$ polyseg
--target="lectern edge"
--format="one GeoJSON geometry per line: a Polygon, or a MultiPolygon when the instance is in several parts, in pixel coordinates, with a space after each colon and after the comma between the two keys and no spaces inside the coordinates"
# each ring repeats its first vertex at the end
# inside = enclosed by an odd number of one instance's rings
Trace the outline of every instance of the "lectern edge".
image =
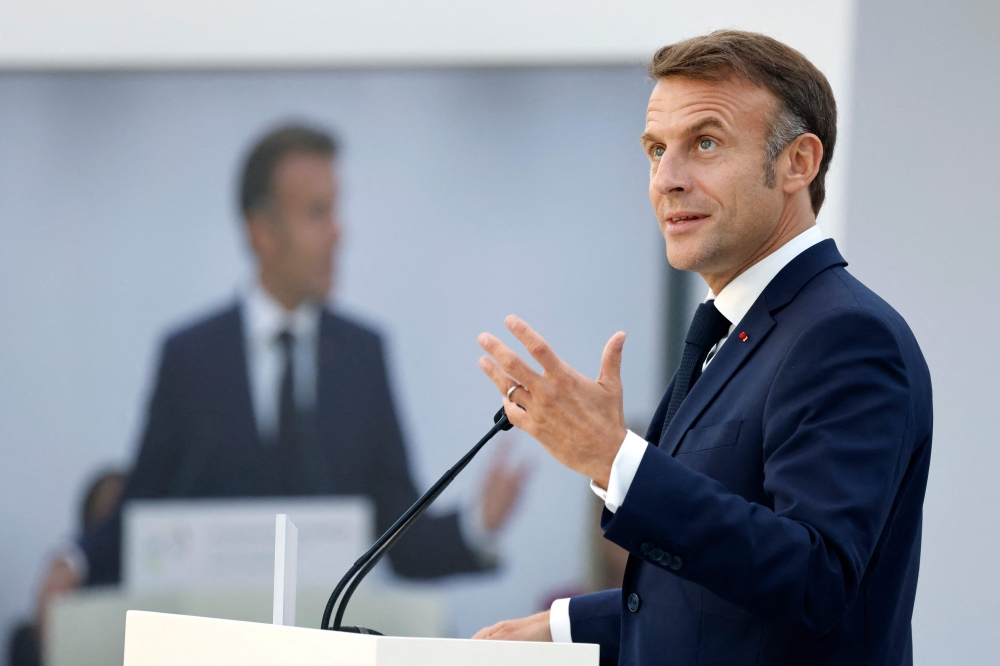
{"type": "Polygon", "coordinates": [[[291,664],[295,666],[466,666],[471,663],[480,666],[598,666],[599,646],[587,644],[541,643],[371,636],[296,627],[139,611],[127,611],[124,666],[273,666],[277,664],[291,664]]]}

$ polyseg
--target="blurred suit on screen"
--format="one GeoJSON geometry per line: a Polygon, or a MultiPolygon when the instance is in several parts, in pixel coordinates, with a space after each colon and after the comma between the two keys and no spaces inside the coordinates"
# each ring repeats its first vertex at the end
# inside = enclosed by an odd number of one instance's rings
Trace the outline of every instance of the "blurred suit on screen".
{"type": "MultiPolygon", "coordinates": [[[[290,126],[273,131],[253,148],[244,168],[240,201],[260,278],[229,305],[173,333],[164,343],[141,446],[123,499],[256,497],[260,496],[359,495],[372,499],[378,532],[384,531],[417,497],[391,395],[382,344],[377,334],[326,307],[340,230],[336,215],[335,143],[330,136],[308,127],[290,126]]],[[[421,518],[389,557],[395,571],[403,576],[423,578],[487,570],[496,566],[491,536],[508,515],[523,479],[523,470],[511,471],[494,467],[477,511],[421,518]]],[[[120,578],[121,511],[81,539],[88,584],[116,583],[120,578]]]]}

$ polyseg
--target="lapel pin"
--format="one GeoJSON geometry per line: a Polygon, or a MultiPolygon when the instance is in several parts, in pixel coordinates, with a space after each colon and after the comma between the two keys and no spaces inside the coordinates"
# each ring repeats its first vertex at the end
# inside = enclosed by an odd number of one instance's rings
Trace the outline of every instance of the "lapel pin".
{"type": "Polygon", "coordinates": [[[743,342],[749,341],[748,340],[748,335],[744,332],[740,332],[739,335],[739,339],[743,342]]]}

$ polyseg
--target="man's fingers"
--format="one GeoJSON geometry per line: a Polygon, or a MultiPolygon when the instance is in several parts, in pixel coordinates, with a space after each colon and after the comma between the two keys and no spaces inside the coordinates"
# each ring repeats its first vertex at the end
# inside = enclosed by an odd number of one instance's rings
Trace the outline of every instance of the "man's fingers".
{"type": "Polygon", "coordinates": [[[527,406],[530,402],[531,396],[527,391],[517,390],[512,395],[510,401],[505,397],[503,401],[504,409],[509,421],[514,425],[524,430],[522,418],[526,416],[527,410],[527,406]]]}
{"type": "Polygon", "coordinates": [[[545,340],[521,319],[514,315],[509,315],[505,320],[507,327],[524,346],[534,359],[549,373],[561,370],[562,362],[545,340]]]}
{"type": "Polygon", "coordinates": [[[473,640],[484,640],[489,638],[493,631],[495,626],[487,627],[481,629],[474,635],[472,637],[473,640]]]}
{"type": "Polygon", "coordinates": [[[495,360],[487,356],[484,356],[479,359],[479,366],[484,372],[493,382],[501,394],[505,395],[511,386],[519,383],[512,378],[497,364],[495,360]]]}
{"type": "Polygon", "coordinates": [[[484,356],[479,359],[479,366],[489,377],[498,389],[502,396],[506,399],[511,387],[516,387],[515,391],[511,394],[511,398],[523,403],[528,397],[529,392],[518,380],[511,377],[499,365],[494,359],[488,356],[484,356]]]}
{"type": "Polygon", "coordinates": [[[487,356],[482,356],[479,361],[479,366],[491,379],[503,397],[503,404],[509,420],[517,427],[521,424],[519,417],[524,415],[527,407],[531,402],[531,394],[525,387],[516,380],[508,376],[495,360],[487,356]],[[507,398],[508,392],[513,385],[517,387],[510,395],[511,399],[507,398]]]}
{"type": "Polygon", "coordinates": [[[549,627],[549,612],[545,611],[525,618],[504,621],[485,629],[479,631],[473,638],[492,640],[504,640],[550,642],[552,639],[549,627]]]}
{"type": "Polygon", "coordinates": [[[513,621],[503,621],[492,626],[482,629],[473,636],[473,640],[517,640],[516,637],[511,636],[510,626],[513,621]]]}
{"type": "Polygon", "coordinates": [[[488,333],[481,333],[478,339],[480,346],[491,355],[506,373],[525,386],[531,387],[541,376],[533,369],[519,356],[494,336],[488,333]]]}
{"type": "Polygon", "coordinates": [[[608,383],[608,382],[620,384],[620,374],[623,350],[626,335],[622,330],[613,335],[606,345],[602,353],[601,368],[597,381],[600,383],[608,383]]]}

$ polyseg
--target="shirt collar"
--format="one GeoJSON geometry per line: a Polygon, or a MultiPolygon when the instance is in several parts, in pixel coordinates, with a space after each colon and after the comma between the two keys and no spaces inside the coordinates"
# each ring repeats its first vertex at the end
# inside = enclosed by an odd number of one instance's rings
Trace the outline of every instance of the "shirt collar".
{"type": "Polygon", "coordinates": [[[715,299],[716,309],[734,325],[741,321],[757,299],[778,273],[797,256],[810,247],[824,240],[824,235],[819,227],[814,225],[790,240],[775,251],[749,268],[726,285],[716,297],[710,289],[706,300],[715,299]]]}
{"type": "Polygon", "coordinates": [[[287,329],[299,340],[315,338],[318,329],[320,309],[316,304],[309,302],[301,304],[293,311],[286,310],[263,286],[259,281],[255,281],[247,290],[244,301],[248,336],[252,342],[268,344],[275,340],[280,332],[287,329]]]}

